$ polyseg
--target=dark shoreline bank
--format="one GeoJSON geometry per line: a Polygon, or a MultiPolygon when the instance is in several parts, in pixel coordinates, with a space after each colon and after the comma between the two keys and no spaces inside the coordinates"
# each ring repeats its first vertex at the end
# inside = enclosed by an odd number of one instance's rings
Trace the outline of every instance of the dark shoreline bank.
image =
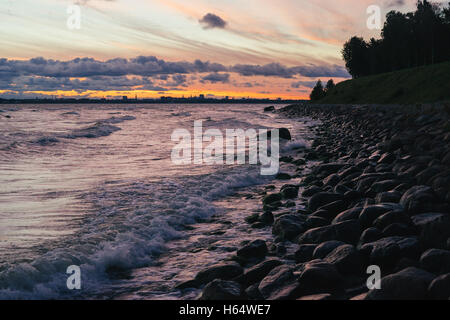
{"type": "Polygon", "coordinates": [[[233,258],[237,263],[226,262],[199,273],[195,281],[181,286],[204,285],[201,299],[209,300],[234,299],[449,299],[450,292],[450,114],[447,106],[361,106],[304,104],[285,107],[277,112],[292,118],[307,117],[323,122],[315,128],[316,137],[310,150],[305,150],[304,159],[283,159],[298,166],[300,172],[307,160],[321,161],[310,173],[304,175],[299,185],[287,185],[263,198],[264,209],[259,216],[247,221],[272,225],[273,243],[256,240],[240,249],[233,258]],[[381,272],[381,290],[369,290],[366,281],[374,273],[367,273],[367,267],[373,265],[379,267],[381,272]],[[291,201],[307,202],[306,210],[290,209],[284,204],[291,201]],[[299,188],[304,192],[297,196],[299,188]]]}

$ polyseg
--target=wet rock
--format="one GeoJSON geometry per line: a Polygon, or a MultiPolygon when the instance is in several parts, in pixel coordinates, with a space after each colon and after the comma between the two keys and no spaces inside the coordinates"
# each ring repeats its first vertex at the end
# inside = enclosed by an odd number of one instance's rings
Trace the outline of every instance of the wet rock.
{"type": "Polygon", "coordinates": [[[338,247],[345,244],[344,242],[335,240],[330,240],[332,241],[327,241],[320,244],[316,247],[313,253],[313,259],[321,259],[325,258],[328,254],[338,247]]]}
{"type": "Polygon", "coordinates": [[[299,247],[294,254],[295,260],[297,263],[301,263],[306,262],[312,260],[313,253],[317,246],[318,245],[311,244],[307,244],[305,245],[300,245],[299,247]]]}
{"type": "Polygon", "coordinates": [[[203,290],[201,295],[200,300],[240,300],[244,299],[244,295],[242,294],[240,285],[237,282],[220,280],[217,279],[207,284],[203,290]]]}
{"type": "Polygon", "coordinates": [[[279,138],[282,139],[289,140],[293,139],[291,137],[290,131],[286,128],[280,128],[279,131],[279,138]]]}
{"type": "Polygon", "coordinates": [[[215,279],[230,280],[242,274],[244,269],[237,264],[233,263],[234,264],[228,264],[220,264],[210,267],[207,269],[199,272],[196,276],[194,280],[199,285],[208,283],[215,279]]]}
{"type": "Polygon", "coordinates": [[[263,204],[265,205],[269,205],[271,204],[282,200],[282,195],[278,193],[275,193],[268,195],[263,198],[263,204]]]}
{"type": "Polygon", "coordinates": [[[259,214],[256,213],[246,217],[245,220],[247,223],[252,224],[258,221],[259,217],[259,214]]]}
{"type": "Polygon", "coordinates": [[[247,288],[245,291],[245,293],[249,299],[254,300],[264,300],[264,298],[259,291],[258,286],[260,284],[256,283],[247,288]]]}
{"type": "Polygon", "coordinates": [[[298,280],[301,286],[301,290],[303,295],[307,295],[326,292],[334,292],[340,290],[344,282],[344,280],[335,267],[331,264],[321,260],[314,260],[305,264],[305,265],[303,270],[298,280]]]}
{"type": "Polygon", "coordinates": [[[292,268],[285,265],[280,266],[276,267],[269,272],[267,276],[263,278],[258,287],[259,290],[264,298],[268,298],[280,288],[287,284],[292,283],[295,278],[293,272],[292,268]]]}
{"type": "Polygon", "coordinates": [[[269,106],[264,108],[264,112],[271,112],[275,111],[275,107],[273,106],[269,106]]]}
{"type": "MultiPolygon", "coordinates": [[[[342,200],[338,200],[325,205],[320,207],[317,211],[326,211],[327,213],[326,215],[322,213],[321,217],[325,218],[331,221],[332,220],[341,212],[347,208],[347,202],[342,200]]],[[[315,215],[318,216],[318,214],[315,215]]]]}
{"type": "Polygon", "coordinates": [[[259,222],[265,225],[272,225],[274,221],[274,217],[271,211],[266,211],[258,217],[258,222],[259,222]]]}
{"type": "Polygon", "coordinates": [[[321,187],[313,186],[311,187],[306,189],[302,192],[302,196],[305,197],[310,197],[317,193],[322,191],[321,187]]]}
{"type": "Polygon", "coordinates": [[[432,299],[441,300],[446,300],[450,299],[450,273],[446,274],[445,274],[438,277],[433,280],[428,288],[428,297],[432,299]]]}
{"type": "Polygon", "coordinates": [[[276,179],[281,180],[290,180],[292,178],[289,174],[281,172],[279,173],[275,176],[276,179]]]}
{"type": "Polygon", "coordinates": [[[276,219],[272,228],[272,233],[279,236],[283,239],[292,240],[300,234],[305,231],[306,218],[299,215],[290,214],[286,214],[276,219]]]}
{"type": "Polygon", "coordinates": [[[261,240],[255,240],[243,247],[237,251],[237,256],[244,259],[251,259],[255,258],[257,259],[265,257],[268,251],[265,241],[261,240]]]}
{"type": "Polygon", "coordinates": [[[430,272],[437,274],[450,273],[450,251],[446,250],[438,249],[429,249],[423,253],[420,259],[420,263],[422,268],[430,272]]]}
{"type": "Polygon", "coordinates": [[[297,198],[299,189],[298,186],[290,185],[285,185],[281,188],[280,192],[285,199],[292,199],[297,198]]]}
{"type": "Polygon", "coordinates": [[[382,278],[381,283],[381,289],[370,290],[366,297],[367,300],[422,300],[426,298],[428,293],[428,287],[435,277],[434,275],[426,271],[414,267],[410,267],[396,273],[382,278]]]}
{"type": "Polygon", "coordinates": [[[309,199],[308,204],[308,209],[312,212],[325,205],[342,199],[343,197],[342,195],[334,193],[320,192],[315,194],[309,199]]]}
{"type": "Polygon", "coordinates": [[[281,265],[283,263],[277,259],[269,259],[258,264],[252,267],[245,271],[245,273],[234,279],[236,281],[240,283],[245,287],[247,287],[260,281],[265,277],[266,277],[269,272],[276,267],[281,265]]]}

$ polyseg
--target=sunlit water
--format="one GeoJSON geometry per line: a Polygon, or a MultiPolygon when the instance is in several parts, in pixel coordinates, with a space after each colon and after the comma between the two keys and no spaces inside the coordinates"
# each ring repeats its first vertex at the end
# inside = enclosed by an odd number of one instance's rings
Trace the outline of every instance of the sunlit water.
{"type": "Polygon", "coordinates": [[[194,120],[203,120],[204,129],[215,128],[225,133],[225,129],[272,128],[287,127],[295,131],[294,141],[282,148],[289,150],[304,143],[308,130],[304,122],[286,119],[271,113],[263,113],[263,105],[58,105],[18,106],[4,105],[0,114],[0,298],[85,298],[162,299],[195,298],[197,290],[179,292],[173,287],[182,281],[190,279],[201,269],[227,258],[242,241],[258,238],[267,239],[270,235],[270,228],[252,231],[244,221],[244,217],[261,209],[260,194],[273,177],[262,176],[257,165],[175,165],[171,160],[171,151],[176,142],[171,141],[171,134],[176,128],[186,129],[192,132],[194,120]],[[70,265],[79,265],[82,272],[82,290],[68,291],[66,269],[70,265]]]}

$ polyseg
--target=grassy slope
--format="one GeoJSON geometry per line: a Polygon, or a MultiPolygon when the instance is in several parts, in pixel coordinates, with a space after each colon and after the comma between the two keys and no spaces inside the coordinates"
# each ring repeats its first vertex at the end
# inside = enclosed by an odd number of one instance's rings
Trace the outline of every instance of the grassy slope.
{"type": "Polygon", "coordinates": [[[319,101],[319,103],[377,103],[381,104],[385,103],[394,104],[421,103],[442,101],[446,101],[450,100],[450,62],[416,68],[408,69],[350,80],[339,83],[334,90],[329,93],[325,98],[319,101]]]}

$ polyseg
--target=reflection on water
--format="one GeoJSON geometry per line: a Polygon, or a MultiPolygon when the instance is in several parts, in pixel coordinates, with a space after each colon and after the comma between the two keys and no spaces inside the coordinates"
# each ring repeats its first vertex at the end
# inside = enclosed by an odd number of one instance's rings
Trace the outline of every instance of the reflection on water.
{"type": "MultiPolygon", "coordinates": [[[[131,297],[149,282],[154,283],[140,293],[143,298],[158,298],[157,287],[165,287],[160,281],[149,281],[170,272],[177,281],[183,278],[182,265],[172,268],[173,256],[165,254],[162,259],[166,261],[163,273],[147,268],[158,262],[156,258],[169,249],[180,257],[179,262],[194,265],[191,260],[196,258],[187,246],[201,242],[197,237],[214,229],[214,224],[187,231],[186,225],[229,212],[236,226],[230,234],[232,239],[240,232],[247,232],[245,228],[239,229],[240,215],[258,210],[259,200],[236,210],[241,201],[227,201],[237,188],[260,184],[268,181],[268,177],[261,177],[256,166],[219,166],[195,165],[175,166],[170,160],[171,148],[176,144],[169,139],[173,130],[179,128],[191,130],[194,120],[205,120],[205,127],[221,129],[275,127],[302,127],[303,125],[262,113],[263,106],[233,105],[184,106],[166,105],[135,106],[131,105],[44,105],[40,106],[18,106],[9,119],[0,119],[0,297],[78,297],[121,297],[131,297]],[[65,268],[71,264],[81,265],[84,275],[83,279],[89,279],[82,293],[69,292],[65,287],[65,268]],[[135,270],[131,280],[112,282],[108,270],[135,270]],[[114,294],[108,292],[108,287],[114,288],[114,294]]],[[[208,257],[201,258],[207,263],[218,258],[207,249],[208,257]]],[[[224,250],[218,250],[220,257],[226,254],[227,240],[221,237],[224,250]]]]}

